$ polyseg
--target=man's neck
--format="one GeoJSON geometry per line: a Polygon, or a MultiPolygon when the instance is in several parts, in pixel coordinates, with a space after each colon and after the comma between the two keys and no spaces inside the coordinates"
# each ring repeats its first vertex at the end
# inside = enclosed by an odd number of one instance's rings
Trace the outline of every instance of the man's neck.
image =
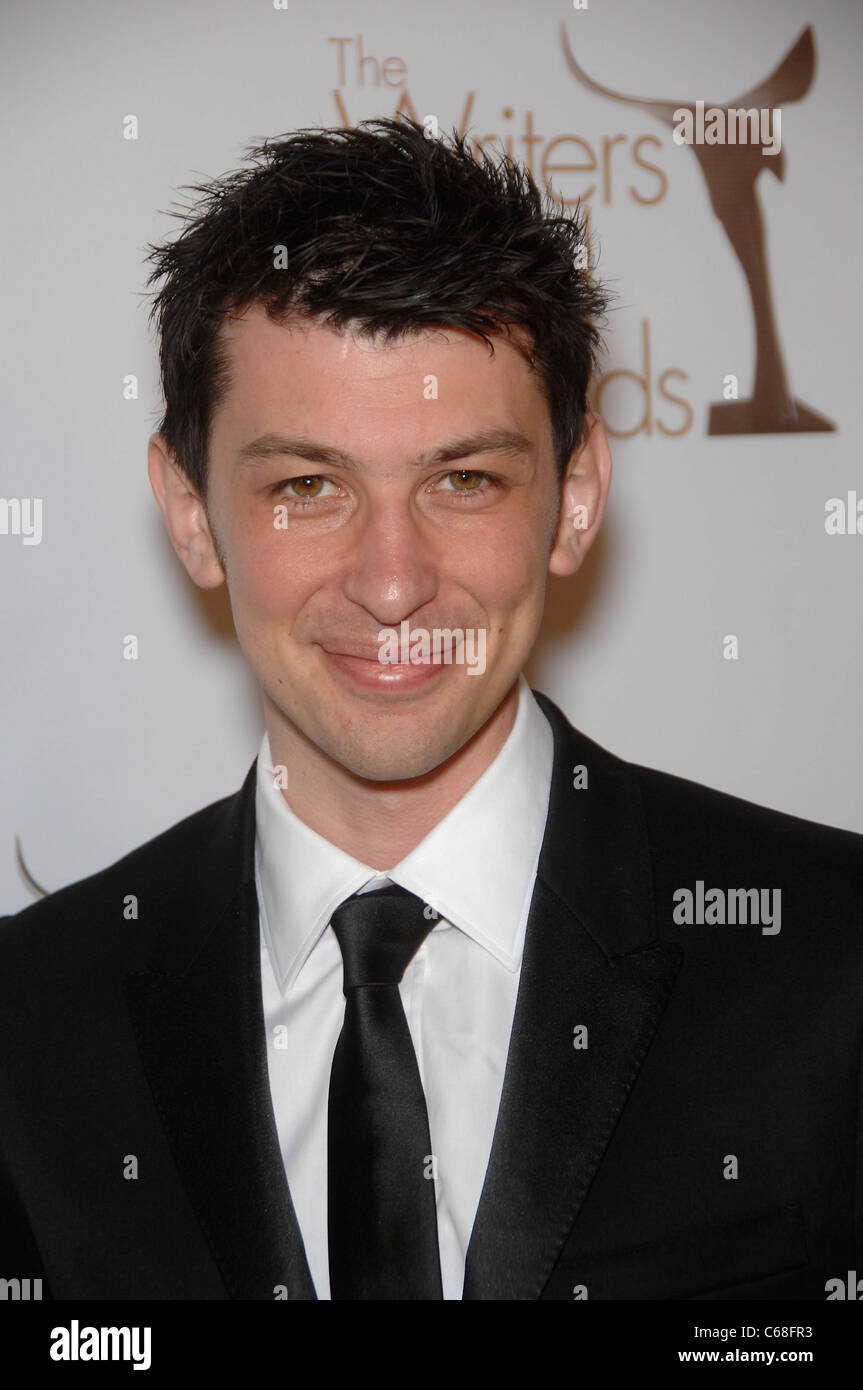
{"type": "Polygon", "coordinates": [[[487,722],[451,758],[421,777],[380,783],[356,776],[326,755],[265,701],[265,718],[273,764],[290,766],[289,784],[281,793],[296,816],[330,843],[371,867],[385,873],[402,860],[448,813],[494,761],[512,729],[518,708],[519,690],[517,681],[487,722]]]}

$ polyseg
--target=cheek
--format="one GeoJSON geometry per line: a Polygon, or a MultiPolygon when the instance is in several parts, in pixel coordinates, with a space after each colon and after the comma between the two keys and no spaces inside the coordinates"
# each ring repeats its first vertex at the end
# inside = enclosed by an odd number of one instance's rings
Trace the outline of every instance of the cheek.
{"type": "Polygon", "coordinates": [[[237,527],[232,538],[231,563],[229,569],[229,588],[235,613],[251,622],[282,620],[296,613],[315,586],[307,560],[292,547],[286,531],[258,525],[237,527]]]}
{"type": "Polygon", "coordinates": [[[497,528],[472,546],[466,561],[471,576],[470,587],[474,595],[489,612],[512,612],[520,607],[533,608],[535,601],[541,601],[545,583],[546,555],[541,528],[529,518],[524,517],[505,528],[497,528]]]}

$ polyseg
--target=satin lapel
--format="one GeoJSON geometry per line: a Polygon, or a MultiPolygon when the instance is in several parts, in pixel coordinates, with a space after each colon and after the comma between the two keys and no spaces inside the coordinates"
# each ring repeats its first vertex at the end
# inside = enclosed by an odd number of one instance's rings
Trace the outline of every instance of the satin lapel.
{"type": "Polygon", "coordinates": [[[192,862],[184,865],[187,888],[161,922],[151,969],[128,975],[124,987],[143,1065],[181,1179],[231,1298],[275,1300],[277,1288],[285,1287],[289,1300],[316,1298],[281,1159],[269,1089],[261,994],[258,909],[254,878],[255,763],[239,793],[226,802],[200,845],[192,862]]]}
{"type": "Polygon", "coordinates": [[[582,1205],[664,1011],[683,954],[677,944],[657,942],[646,827],[635,777],[630,768],[572,729],[554,705],[538,696],[555,734],[555,759],[547,824],[527,930],[520,985],[498,1119],[486,1177],[466,1259],[464,1299],[511,1300],[538,1299],[582,1205]],[[574,790],[572,768],[587,767],[588,788],[574,790]],[[574,1047],[576,1027],[586,1029],[586,1046],[574,1047]]]}

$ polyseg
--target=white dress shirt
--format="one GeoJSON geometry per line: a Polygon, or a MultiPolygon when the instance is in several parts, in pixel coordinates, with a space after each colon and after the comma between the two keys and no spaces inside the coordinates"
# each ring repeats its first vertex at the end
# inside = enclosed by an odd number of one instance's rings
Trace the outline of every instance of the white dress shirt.
{"type": "Polygon", "coordinates": [[[436,1159],[437,1218],[444,1299],[462,1298],[465,1258],[487,1167],[499,1104],[518,987],[526,925],[547,814],[553,756],[552,730],[522,675],[515,724],[498,756],[455,806],[406,857],[384,875],[353,858],[305,825],[291,810],[275,781],[268,736],[264,735],[258,755],[256,795],[256,881],[260,913],[262,985],[270,1088],[283,1162],[318,1299],[330,1298],[327,1229],[327,1111],[331,1063],[344,1016],[341,951],[329,922],[334,909],[350,895],[391,882],[411,891],[441,914],[404,973],[400,991],[426,1097],[432,1150],[436,1159]]]}

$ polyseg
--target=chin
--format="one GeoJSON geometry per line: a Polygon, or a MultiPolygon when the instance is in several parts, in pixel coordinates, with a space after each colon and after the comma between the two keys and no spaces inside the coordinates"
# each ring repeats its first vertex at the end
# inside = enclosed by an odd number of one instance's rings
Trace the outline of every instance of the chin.
{"type": "Polygon", "coordinates": [[[450,727],[444,736],[435,738],[425,729],[422,736],[399,737],[395,730],[375,731],[364,738],[358,730],[350,741],[325,739],[320,745],[337,762],[355,776],[372,781],[403,781],[424,776],[447,761],[467,739],[454,736],[454,731],[450,727]]]}

